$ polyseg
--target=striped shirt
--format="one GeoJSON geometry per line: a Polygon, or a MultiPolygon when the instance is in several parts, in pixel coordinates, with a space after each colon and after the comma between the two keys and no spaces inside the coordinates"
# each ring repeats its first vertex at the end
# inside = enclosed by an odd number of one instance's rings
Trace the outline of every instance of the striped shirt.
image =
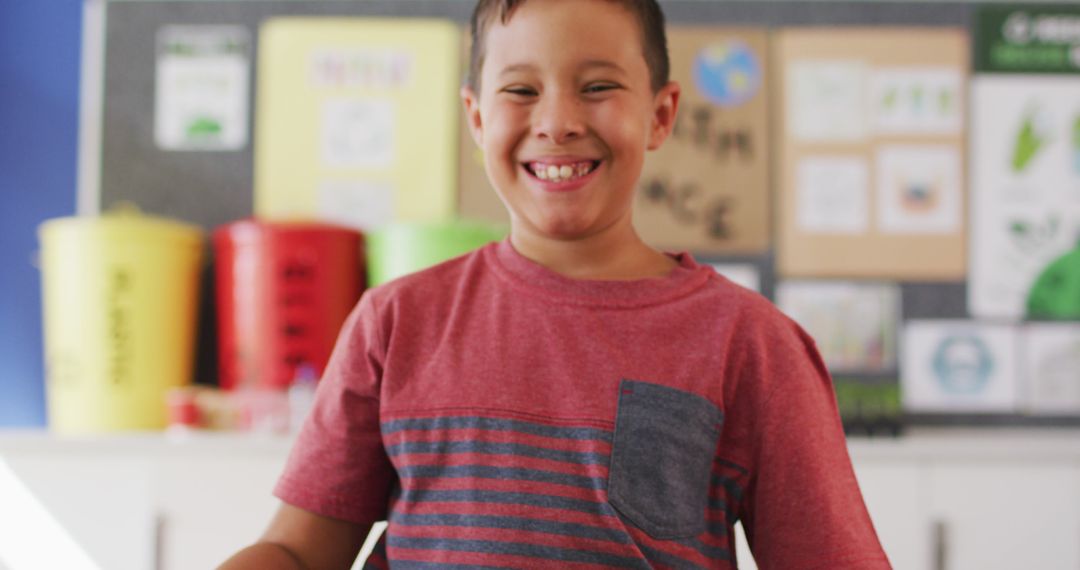
{"type": "Polygon", "coordinates": [[[733,524],[742,519],[760,568],[888,568],[854,479],[828,378],[808,337],[762,298],[735,286],[682,253],[678,268],[667,278],[620,282],[571,280],[520,257],[508,240],[367,292],[346,324],[319,388],[315,407],[296,444],[275,493],[286,502],[320,514],[364,524],[387,519],[388,530],[367,562],[367,568],[734,568],[733,524]]]}

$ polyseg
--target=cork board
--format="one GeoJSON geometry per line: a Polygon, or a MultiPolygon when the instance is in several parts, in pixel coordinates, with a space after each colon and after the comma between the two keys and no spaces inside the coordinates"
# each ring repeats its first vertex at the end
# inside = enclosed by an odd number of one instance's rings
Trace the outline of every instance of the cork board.
{"type": "Polygon", "coordinates": [[[778,118],[778,271],[783,276],[947,280],[962,279],[965,274],[966,177],[964,151],[966,85],[969,66],[968,39],[963,29],[884,27],[880,28],[844,28],[782,29],[777,35],[773,50],[777,64],[775,114],[778,118]]]}
{"type": "Polygon", "coordinates": [[[673,134],[660,149],[648,154],[639,185],[635,207],[635,225],[645,241],[662,249],[690,250],[704,254],[759,254],[770,247],[769,199],[768,36],[764,28],[676,27],[668,30],[672,78],[682,86],[680,109],[673,134]]]}

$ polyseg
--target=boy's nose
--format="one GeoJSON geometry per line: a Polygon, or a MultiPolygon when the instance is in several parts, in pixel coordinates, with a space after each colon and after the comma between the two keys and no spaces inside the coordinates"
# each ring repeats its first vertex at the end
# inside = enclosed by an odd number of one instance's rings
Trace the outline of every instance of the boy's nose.
{"type": "Polygon", "coordinates": [[[578,138],[584,134],[585,130],[584,120],[580,103],[572,98],[568,97],[549,96],[546,100],[537,105],[534,120],[534,131],[538,137],[556,144],[560,144],[578,138]]]}

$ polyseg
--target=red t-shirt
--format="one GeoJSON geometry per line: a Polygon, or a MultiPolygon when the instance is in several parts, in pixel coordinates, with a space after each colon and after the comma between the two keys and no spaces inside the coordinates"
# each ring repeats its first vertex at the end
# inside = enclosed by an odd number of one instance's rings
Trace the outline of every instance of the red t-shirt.
{"type": "Polygon", "coordinates": [[[734,568],[733,523],[741,519],[757,563],[762,569],[889,568],[856,484],[829,377],[809,337],[765,299],[737,286],[682,253],[669,277],[631,281],[589,281],[568,279],[526,259],[505,241],[368,291],[346,323],[318,391],[314,410],[299,436],[275,493],[285,502],[322,515],[362,523],[388,519],[388,530],[369,565],[398,568],[611,568],[734,568]]]}

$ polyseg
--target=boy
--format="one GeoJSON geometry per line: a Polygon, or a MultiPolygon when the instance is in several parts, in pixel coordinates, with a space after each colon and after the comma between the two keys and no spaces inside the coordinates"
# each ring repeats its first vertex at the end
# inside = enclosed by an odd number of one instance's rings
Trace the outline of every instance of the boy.
{"type": "Polygon", "coordinates": [[[657,148],[672,130],[680,89],[669,81],[662,15],[654,0],[480,0],[473,17],[474,52],[463,97],[471,132],[484,153],[488,175],[512,215],[509,239],[368,292],[348,320],[318,393],[316,406],[296,445],[275,492],[285,503],[260,542],[225,564],[230,568],[347,568],[374,522],[388,518],[389,528],[367,564],[375,568],[734,568],[733,523],[741,519],[760,568],[888,568],[853,475],[827,374],[809,338],[765,300],[730,283],[685,255],[664,255],[641,242],[631,224],[631,206],[645,151],[657,148]]]}

